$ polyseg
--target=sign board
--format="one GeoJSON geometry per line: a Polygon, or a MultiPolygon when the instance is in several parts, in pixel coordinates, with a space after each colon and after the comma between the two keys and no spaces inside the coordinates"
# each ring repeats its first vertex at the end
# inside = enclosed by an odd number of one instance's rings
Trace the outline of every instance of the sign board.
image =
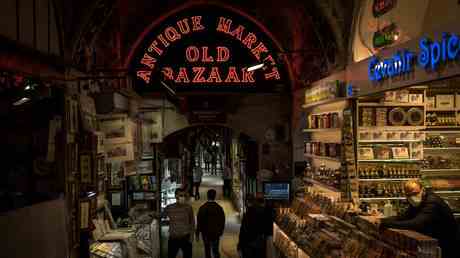
{"type": "Polygon", "coordinates": [[[159,24],[151,29],[137,49],[131,64],[131,68],[136,79],[136,90],[142,92],[160,90],[159,84],[163,82],[169,85],[174,85],[178,92],[198,90],[213,91],[238,91],[242,90],[265,91],[270,91],[286,77],[282,65],[278,60],[277,55],[280,51],[261,26],[251,19],[224,8],[213,5],[197,5],[178,12],[166,18],[159,24]],[[265,64],[263,68],[255,71],[248,71],[247,68],[260,63],[265,64]]]}
{"type": "Polygon", "coordinates": [[[352,97],[357,97],[413,85],[424,84],[428,82],[447,78],[460,75],[460,64],[458,60],[460,56],[460,28],[454,24],[446,25],[431,32],[426,32],[423,37],[417,38],[401,44],[394,48],[382,49],[377,56],[349,65],[346,69],[347,84],[351,85],[350,90],[356,89],[356,93],[352,97]]]}

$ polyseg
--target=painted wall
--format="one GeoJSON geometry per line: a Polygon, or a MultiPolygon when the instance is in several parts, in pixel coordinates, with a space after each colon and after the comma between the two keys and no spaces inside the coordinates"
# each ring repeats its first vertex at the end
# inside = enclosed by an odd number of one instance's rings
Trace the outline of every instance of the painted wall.
{"type": "Polygon", "coordinates": [[[373,49],[372,42],[374,32],[392,23],[396,24],[399,35],[398,40],[391,46],[396,46],[419,37],[424,34],[432,32],[447,24],[458,24],[460,19],[460,4],[458,1],[446,0],[398,0],[394,9],[377,18],[372,15],[372,6],[375,0],[363,0],[355,13],[353,33],[351,38],[352,62],[359,62],[375,54],[379,53],[382,49],[373,49]]]}

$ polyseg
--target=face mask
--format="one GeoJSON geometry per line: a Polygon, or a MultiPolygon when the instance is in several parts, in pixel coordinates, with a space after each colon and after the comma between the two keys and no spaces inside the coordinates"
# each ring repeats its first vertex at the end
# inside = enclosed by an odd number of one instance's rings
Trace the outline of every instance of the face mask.
{"type": "Polygon", "coordinates": [[[408,197],[408,201],[412,206],[417,207],[419,206],[422,201],[422,195],[420,192],[419,194],[408,197]]]}

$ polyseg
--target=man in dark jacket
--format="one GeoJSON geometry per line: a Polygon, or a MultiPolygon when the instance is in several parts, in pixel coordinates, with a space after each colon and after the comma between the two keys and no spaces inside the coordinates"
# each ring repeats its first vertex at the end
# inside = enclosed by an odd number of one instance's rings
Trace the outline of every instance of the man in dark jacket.
{"type": "Polygon", "coordinates": [[[267,229],[267,212],[264,208],[260,199],[256,199],[251,195],[246,196],[247,206],[247,210],[242,219],[239,236],[239,240],[237,248],[242,254],[242,258],[266,258],[266,247],[265,243],[266,235],[269,233],[267,229]]]}
{"type": "Polygon", "coordinates": [[[200,207],[197,217],[196,237],[198,241],[200,232],[201,233],[204,244],[206,258],[211,258],[211,250],[212,248],[213,258],[220,258],[219,248],[219,244],[220,238],[223,234],[225,226],[225,214],[223,209],[220,205],[215,202],[216,195],[216,191],[214,189],[210,189],[207,193],[208,201],[200,207]]]}
{"type": "Polygon", "coordinates": [[[432,192],[424,189],[419,181],[407,181],[404,187],[405,193],[410,204],[410,207],[405,215],[398,217],[394,217],[386,218],[381,220],[381,226],[391,228],[413,230],[437,239],[442,251],[442,258],[460,258],[460,253],[458,246],[460,243],[460,235],[459,228],[450,208],[439,196],[432,192]]]}

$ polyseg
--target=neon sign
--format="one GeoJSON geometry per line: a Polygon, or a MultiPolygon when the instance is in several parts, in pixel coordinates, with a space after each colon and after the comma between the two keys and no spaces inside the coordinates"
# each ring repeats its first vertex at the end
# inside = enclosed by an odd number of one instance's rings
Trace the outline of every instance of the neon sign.
{"type": "Polygon", "coordinates": [[[399,51],[393,56],[390,58],[381,60],[375,56],[370,59],[368,66],[368,76],[371,81],[381,81],[385,79],[403,75],[412,72],[416,61],[421,68],[434,71],[438,69],[440,65],[458,59],[460,51],[460,39],[458,35],[443,32],[441,41],[433,41],[427,38],[422,38],[419,42],[420,53],[418,55],[407,50],[399,51]]]}
{"type": "Polygon", "coordinates": [[[174,21],[160,31],[148,42],[137,63],[136,76],[147,85],[151,82],[154,72],[159,74],[163,80],[178,83],[183,86],[189,84],[215,85],[220,84],[255,84],[257,80],[278,81],[281,77],[275,60],[266,44],[265,39],[239,22],[222,15],[213,17],[189,16],[174,21]],[[173,50],[176,58],[184,61],[171,64],[161,62],[168,50],[180,45],[173,50]],[[252,65],[257,62],[271,64],[260,70],[263,75],[259,76],[255,71],[247,71],[246,66],[252,65]],[[241,50],[245,50],[250,59],[241,61],[241,50]],[[225,40],[219,42],[210,35],[225,36],[225,40]],[[197,38],[196,42],[190,42],[192,36],[197,38]],[[239,50],[238,54],[233,55],[235,49],[239,50]],[[236,42],[239,46],[230,46],[236,42]],[[206,42],[209,38],[213,43],[206,42]]]}

